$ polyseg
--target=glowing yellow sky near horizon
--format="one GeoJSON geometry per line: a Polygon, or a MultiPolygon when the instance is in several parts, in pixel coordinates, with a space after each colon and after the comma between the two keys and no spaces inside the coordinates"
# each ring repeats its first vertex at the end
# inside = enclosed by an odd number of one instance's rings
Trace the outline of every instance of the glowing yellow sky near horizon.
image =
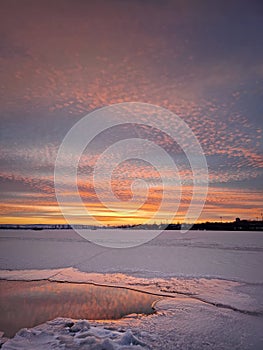
{"type": "MultiPolygon", "coordinates": [[[[249,193],[228,189],[210,188],[206,203],[201,216],[197,222],[212,221],[220,220],[225,221],[231,221],[238,217],[246,219],[255,219],[261,217],[260,207],[261,203],[261,195],[257,193],[249,193]],[[255,211],[253,206],[258,206],[259,210],[255,211]],[[240,205],[243,201],[245,207],[241,208],[240,205]],[[231,206],[229,206],[229,200],[231,200],[231,206]],[[217,206],[220,202],[220,207],[217,206]]],[[[56,201],[47,202],[45,201],[34,204],[29,199],[27,204],[22,201],[17,203],[1,203],[0,207],[2,215],[0,219],[0,224],[65,224],[66,222],[56,202],[56,201]]],[[[112,212],[98,203],[87,204],[90,211],[102,225],[142,224],[150,218],[156,209],[156,202],[153,206],[149,203],[133,215],[122,210],[118,212],[112,212]]],[[[72,216],[72,223],[77,224],[92,224],[88,217],[81,217],[78,212],[78,208],[75,203],[68,202],[67,207],[72,216]]],[[[186,198],[185,205],[181,205],[173,222],[184,222],[184,215],[189,203],[188,198],[186,198]]],[[[166,212],[163,212],[163,219],[159,221],[167,224],[166,217],[166,212]]]]}

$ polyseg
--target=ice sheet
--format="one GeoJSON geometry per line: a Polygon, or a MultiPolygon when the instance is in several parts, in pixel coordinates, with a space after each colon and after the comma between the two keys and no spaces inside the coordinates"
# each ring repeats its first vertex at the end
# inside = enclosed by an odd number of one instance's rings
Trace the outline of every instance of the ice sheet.
{"type": "MultiPolygon", "coordinates": [[[[157,238],[141,246],[127,249],[111,249],[98,246],[86,241],[71,230],[55,231],[11,231],[0,231],[1,269],[0,277],[8,279],[46,279],[60,281],[73,281],[121,286],[174,297],[165,299],[156,304],[157,314],[152,316],[128,318],[118,321],[94,323],[99,329],[112,327],[116,331],[120,328],[126,332],[130,328],[135,336],[153,349],[262,349],[263,307],[263,232],[225,232],[191,231],[184,235],[176,231],[167,231],[157,238]],[[178,299],[178,295],[184,298],[178,299]]],[[[21,334],[18,342],[14,339],[7,342],[3,349],[25,349],[27,335],[40,350],[43,342],[48,350],[47,344],[53,344],[61,334],[55,326],[45,324],[41,333],[26,335],[21,341],[21,334]]],[[[52,347],[59,349],[67,346],[68,338],[61,338],[59,344],[52,347]]],[[[102,341],[98,340],[98,349],[102,348],[102,341]]]]}
{"type": "MultiPolygon", "coordinates": [[[[263,232],[229,232],[207,231],[190,231],[186,234],[181,234],[177,231],[166,231],[158,237],[144,245],[138,247],[122,249],[112,249],[99,246],[85,240],[72,230],[45,230],[41,231],[19,230],[0,231],[1,269],[48,269],[74,267],[84,272],[115,273],[119,272],[141,277],[200,277],[224,279],[252,283],[263,283],[263,232]]],[[[128,231],[119,230],[120,237],[128,231]]],[[[141,235],[145,234],[145,230],[141,230],[141,235]]],[[[132,229],[129,234],[133,233],[132,229]]]]}

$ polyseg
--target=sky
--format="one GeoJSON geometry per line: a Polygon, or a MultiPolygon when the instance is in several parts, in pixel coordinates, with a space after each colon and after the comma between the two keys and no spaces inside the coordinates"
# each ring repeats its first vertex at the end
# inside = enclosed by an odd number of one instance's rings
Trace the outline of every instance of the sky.
{"type": "MultiPolygon", "coordinates": [[[[187,123],[201,144],[208,164],[209,176],[209,192],[199,221],[216,220],[229,221],[239,217],[245,219],[260,219],[263,211],[263,160],[262,153],[263,87],[263,1],[221,0],[202,1],[164,0],[0,0],[0,44],[1,94],[0,98],[1,132],[1,151],[0,168],[1,204],[0,223],[20,224],[35,223],[65,223],[64,219],[56,199],[54,187],[54,169],[57,152],[66,133],[85,115],[102,107],[124,102],[142,102],[163,107],[174,113],[187,123]]],[[[182,152],[167,136],[155,130],[130,126],[110,130],[97,137],[86,149],[79,164],[79,192],[85,205],[102,225],[145,223],[159,207],[162,195],[160,175],[151,164],[138,160],[125,161],[118,165],[112,175],[112,188],[120,209],[112,211],[97,198],[93,182],[94,168],[100,153],[113,143],[131,136],[147,137],[165,149],[172,157],[179,169],[183,181],[181,202],[173,222],[182,222],[191,199],[192,191],[189,170],[182,160],[182,152]],[[131,213],[131,184],[136,179],[148,180],[152,185],[145,202],[136,212],[131,213]]],[[[89,216],[80,215],[78,205],[69,199],[66,207],[75,223],[89,223],[89,216]]],[[[167,120],[160,113],[151,117],[161,125],[165,124],[176,129],[176,120],[172,117],[167,120]]],[[[162,213],[164,222],[174,208],[174,199],[171,195],[162,213]]],[[[165,181],[169,184],[172,174],[166,169],[165,181]]],[[[104,189],[105,173],[101,173],[100,186],[104,189]]],[[[70,166],[70,154],[64,163],[70,166]]],[[[107,203],[108,195],[105,191],[103,200],[107,203]]]]}

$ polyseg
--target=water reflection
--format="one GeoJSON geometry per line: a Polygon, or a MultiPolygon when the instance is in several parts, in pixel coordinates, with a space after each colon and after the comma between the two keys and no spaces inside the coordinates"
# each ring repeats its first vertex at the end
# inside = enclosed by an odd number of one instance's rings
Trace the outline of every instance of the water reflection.
{"type": "Polygon", "coordinates": [[[20,328],[32,327],[57,317],[68,317],[77,319],[81,318],[92,319],[118,319],[125,315],[132,313],[140,313],[149,314],[153,312],[151,305],[158,298],[155,296],[120,288],[104,287],[84,284],[62,283],[43,281],[31,282],[19,281],[0,281],[0,330],[5,332],[5,336],[12,337],[20,328]]]}

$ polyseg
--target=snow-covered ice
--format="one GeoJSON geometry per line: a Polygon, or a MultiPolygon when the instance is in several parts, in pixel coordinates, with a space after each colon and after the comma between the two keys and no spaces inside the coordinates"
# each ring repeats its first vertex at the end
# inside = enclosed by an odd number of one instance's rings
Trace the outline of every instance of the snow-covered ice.
{"type": "MultiPolygon", "coordinates": [[[[263,232],[190,231],[184,235],[177,231],[166,231],[158,237],[147,243],[138,247],[122,249],[115,249],[99,246],[89,242],[71,230],[45,230],[41,231],[21,230],[0,231],[1,251],[1,269],[40,269],[38,270],[70,267],[74,267],[81,271],[104,273],[115,273],[119,272],[142,277],[197,277],[218,278],[255,283],[263,281],[263,271],[262,267],[263,259],[263,232]]],[[[140,234],[146,234],[143,229],[140,234]]],[[[128,233],[132,235],[132,230],[128,233]]],[[[110,238],[110,229],[108,233],[110,238]]],[[[120,238],[122,234],[120,229],[120,238]]]]}
{"type": "Polygon", "coordinates": [[[140,349],[149,349],[147,345],[132,334],[131,329],[123,332],[116,330],[110,330],[103,327],[91,326],[87,320],[79,320],[75,322],[70,319],[57,318],[57,319],[50,321],[31,330],[26,329],[22,329],[16,334],[14,338],[4,344],[2,348],[6,350],[20,349],[29,350],[64,349],[69,349],[73,350],[78,349],[111,350],[140,349]]]}
{"type": "Polygon", "coordinates": [[[1,271],[0,277],[5,279],[26,280],[47,279],[51,281],[70,281],[120,286],[141,290],[167,296],[155,305],[157,313],[151,316],[126,318],[116,321],[94,321],[91,325],[96,330],[116,332],[116,339],[111,339],[110,335],[102,340],[97,333],[91,336],[96,339],[93,345],[86,343],[81,345],[76,342],[78,336],[72,335],[62,319],[23,332],[5,343],[3,349],[24,349],[26,343],[39,344],[37,349],[75,348],[86,349],[108,349],[131,348],[174,349],[263,349],[263,232],[244,232],[190,231],[184,235],[177,231],[166,231],[153,240],[141,246],[124,249],[112,249],[95,245],[85,240],[71,230],[51,231],[7,230],[0,231],[1,271]],[[143,344],[120,344],[121,336],[118,332],[140,340],[143,344]]]}

